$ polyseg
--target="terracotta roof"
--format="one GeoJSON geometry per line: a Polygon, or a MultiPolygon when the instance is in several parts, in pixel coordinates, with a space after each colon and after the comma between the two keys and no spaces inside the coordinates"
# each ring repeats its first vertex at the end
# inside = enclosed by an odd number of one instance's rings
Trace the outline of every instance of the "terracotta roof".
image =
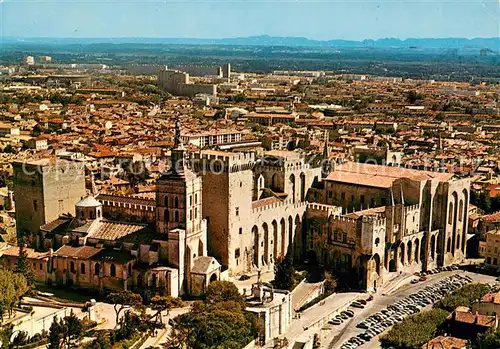
{"type": "Polygon", "coordinates": [[[67,257],[78,259],[88,259],[98,253],[102,249],[89,246],[80,246],[76,247],[68,245],[64,245],[54,253],[54,256],[67,257]]]}
{"type": "Polygon", "coordinates": [[[334,171],[325,180],[357,184],[374,187],[389,188],[396,179],[403,178],[407,178],[419,181],[435,179],[441,181],[449,181],[453,176],[452,174],[417,170],[398,167],[376,165],[351,162],[347,162],[336,167],[334,171]]]}
{"type": "Polygon", "coordinates": [[[465,340],[453,337],[448,337],[440,336],[435,338],[434,338],[422,346],[422,349],[462,349],[466,347],[467,343],[467,341],[465,340]]]}
{"type": "Polygon", "coordinates": [[[263,207],[276,203],[280,203],[281,201],[281,200],[275,197],[270,197],[268,198],[267,198],[255,201],[252,202],[252,209],[263,207]]]}
{"type": "Polygon", "coordinates": [[[496,327],[496,321],[495,316],[484,315],[470,312],[467,308],[467,311],[463,311],[459,308],[455,309],[454,313],[449,315],[449,318],[452,318],[454,321],[463,323],[472,324],[479,326],[488,327],[496,327]]]}
{"type": "Polygon", "coordinates": [[[498,211],[491,214],[487,215],[486,215],[482,217],[482,220],[488,222],[492,222],[499,221],[500,219],[500,211],[498,211]]]}
{"type": "Polygon", "coordinates": [[[500,304],[500,292],[492,293],[491,292],[486,294],[481,298],[481,302],[485,302],[489,303],[500,304]]]}
{"type": "MultiPolygon", "coordinates": [[[[30,259],[39,259],[44,258],[48,256],[48,252],[36,252],[34,249],[26,247],[25,250],[27,253],[27,258],[30,259]]],[[[19,248],[18,246],[14,246],[0,252],[2,256],[18,257],[19,255],[19,248]]]]}
{"type": "Polygon", "coordinates": [[[147,228],[147,224],[131,223],[122,223],[106,221],[101,221],[103,222],[98,222],[97,226],[87,237],[91,238],[111,241],[116,240],[131,234],[147,228]]]}
{"type": "Polygon", "coordinates": [[[221,266],[215,258],[208,256],[202,256],[195,258],[193,262],[193,267],[191,268],[191,272],[197,274],[207,274],[217,269],[221,266]]]}

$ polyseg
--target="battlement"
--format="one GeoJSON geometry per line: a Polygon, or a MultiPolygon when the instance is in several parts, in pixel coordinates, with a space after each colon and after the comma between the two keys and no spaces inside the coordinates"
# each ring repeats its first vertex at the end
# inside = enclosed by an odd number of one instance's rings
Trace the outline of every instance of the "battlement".
{"type": "Polygon", "coordinates": [[[296,209],[300,208],[304,208],[307,206],[307,202],[299,202],[293,203],[292,199],[288,199],[280,202],[274,202],[267,205],[265,205],[258,207],[252,209],[252,213],[257,213],[271,210],[277,208],[292,208],[296,209]]]}
{"type": "Polygon", "coordinates": [[[256,162],[256,166],[257,166],[259,170],[266,171],[264,170],[277,172],[294,171],[299,171],[311,169],[309,164],[298,164],[300,165],[294,164],[290,164],[286,166],[276,165],[277,166],[269,165],[264,165],[257,163],[256,162]]]}
{"type": "Polygon", "coordinates": [[[420,208],[418,204],[414,204],[416,205],[405,206],[404,208],[404,212],[407,213],[413,213],[419,210],[419,208],[420,208]]]}
{"type": "Polygon", "coordinates": [[[386,218],[381,215],[375,215],[371,216],[364,216],[362,217],[362,221],[363,223],[372,225],[375,227],[386,226],[386,218]]]}
{"type": "Polygon", "coordinates": [[[337,222],[347,223],[352,224],[357,224],[358,220],[344,216],[337,215],[333,215],[335,216],[330,217],[330,223],[337,222]]]}
{"type": "Polygon", "coordinates": [[[322,211],[326,213],[326,216],[334,215],[335,216],[340,216],[342,213],[342,208],[343,207],[324,204],[314,203],[308,203],[307,206],[307,210],[322,211]]]}

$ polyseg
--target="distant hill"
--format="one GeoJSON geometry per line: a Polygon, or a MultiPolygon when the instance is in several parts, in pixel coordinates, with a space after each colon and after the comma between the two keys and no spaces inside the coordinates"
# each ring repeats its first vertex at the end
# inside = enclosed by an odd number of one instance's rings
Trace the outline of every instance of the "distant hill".
{"type": "Polygon", "coordinates": [[[500,38],[476,38],[472,39],[458,38],[413,38],[402,40],[394,38],[386,38],[374,40],[353,41],[349,40],[313,40],[303,37],[276,37],[264,35],[256,36],[216,39],[182,38],[26,38],[4,37],[0,45],[11,44],[71,44],[95,44],[99,43],[110,44],[168,44],[191,45],[227,45],[250,46],[272,46],[307,47],[356,48],[356,47],[389,48],[432,49],[436,48],[441,49],[450,49],[485,48],[500,52],[500,38]]]}

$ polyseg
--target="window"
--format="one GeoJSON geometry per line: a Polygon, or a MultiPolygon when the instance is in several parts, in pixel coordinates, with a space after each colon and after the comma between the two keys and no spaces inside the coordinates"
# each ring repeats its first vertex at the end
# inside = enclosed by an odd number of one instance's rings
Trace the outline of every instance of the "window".
{"type": "Polygon", "coordinates": [[[239,207],[237,207],[236,206],[235,211],[236,216],[239,216],[239,207]]]}
{"type": "Polygon", "coordinates": [[[192,218],[192,211],[190,208],[189,213],[189,219],[191,222],[192,218]]]}
{"type": "Polygon", "coordinates": [[[341,200],[345,200],[345,193],[341,193],[341,200]]]}
{"type": "Polygon", "coordinates": [[[192,195],[190,195],[189,198],[189,206],[192,206],[192,195]]]}
{"type": "Polygon", "coordinates": [[[360,200],[361,205],[364,205],[365,203],[365,196],[363,195],[361,195],[360,200]]]}
{"type": "Polygon", "coordinates": [[[449,207],[448,218],[448,224],[452,224],[453,214],[453,203],[450,203],[449,207]]]}
{"type": "Polygon", "coordinates": [[[198,213],[198,208],[195,208],[194,213],[194,218],[197,219],[198,213]]]}
{"type": "Polygon", "coordinates": [[[238,247],[235,251],[235,257],[237,260],[240,256],[240,250],[238,247]]]}
{"type": "Polygon", "coordinates": [[[175,197],[174,202],[174,206],[175,208],[179,208],[179,202],[178,197],[175,197]]]}
{"type": "Polygon", "coordinates": [[[343,233],[342,238],[343,242],[347,242],[347,233],[343,233]]]}
{"type": "Polygon", "coordinates": [[[331,198],[333,197],[333,192],[332,191],[328,191],[328,197],[331,198]]]}
{"type": "Polygon", "coordinates": [[[85,274],[86,273],[85,268],[85,264],[83,263],[81,263],[81,269],[80,267],[81,271],[81,274],[85,274]]]}
{"type": "Polygon", "coordinates": [[[354,195],[351,195],[351,202],[354,202],[354,195]]]}
{"type": "Polygon", "coordinates": [[[380,239],[377,237],[375,241],[375,245],[377,248],[380,242],[380,239]]]}
{"type": "Polygon", "coordinates": [[[198,204],[198,196],[196,193],[194,196],[194,203],[197,204],[198,204]]]}
{"type": "Polygon", "coordinates": [[[168,207],[168,197],[169,196],[165,195],[164,200],[164,206],[168,207]]]}
{"type": "Polygon", "coordinates": [[[239,235],[242,235],[242,228],[239,228],[239,235]]]}
{"type": "Polygon", "coordinates": [[[38,211],[38,209],[37,200],[33,200],[33,205],[34,211],[38,211]]]}
{"type": "Polygon", "coordinates": [[[73,261],[71,261],[70,264],[70,271],[73,273],[75,273],[75,266],[73,261]]]}
{"type": "Polygon", "coordinates": [[[39,268],[41,271],[43,268],[43,267],[42,263],[40,263],[39,268]]]}
{"type": "Polygon", "coordinates": [[[96,263],[95,266],[94,271],[94,275],[97,275],[97,277],[100,273],[100,267],[98,263],[96,263]]]}
{"type": "Polygon", "coordinates": [[[334,240],[337,241],[338,241],[338,232],[334,232],[334,240]]]}
{"type": "Polygon", "coordinates": [[[382,206],[386,206],[387,202],[386,198],[381,198],[381,202],[382,206]]]}
{"type": "Polygon", "coordinates": [[[116,277],[116,268],[114,264],[111,264],[110,269],[110,276],[112,277],[116,277]]]}
{"type": "Polygon", "coordinates": [[[168,209],[167,208],[164,212],[164,220],[165,222],[169,222],[170,220],[170,214],[168,209]]]}
{"type": "Polygon", "coordinates": [[[373,207],[371,208],[375,207],[376,203],[375,204],[375,199],[373,198],[371,198],[370,203],[370,207],[373,207]]]}
{"type": "Polygon", "coordinates": [[[176,211],[174,213],[174,220],[175,222],[179,222],[179,213],[180,212],[176,211]]]}

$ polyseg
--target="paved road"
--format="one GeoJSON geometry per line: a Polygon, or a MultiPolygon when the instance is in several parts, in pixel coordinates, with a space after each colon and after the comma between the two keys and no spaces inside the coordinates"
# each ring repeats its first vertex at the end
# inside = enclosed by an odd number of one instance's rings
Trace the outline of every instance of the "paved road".
{"type": "MultiPolygon", "coordinates": [[[[495,284],[495,278],[490,276],[460,271],[454,271],[452,272],[445,272],[435,275],[429,276],[427,281],[413,285],[409,284],[401,287],[398,291],[390,295],[384,296],[380,295],[376,295],[371,303],[366,308],[356,310],[355,315],[351,320],[339,326],[328,326],[330,330],[325,329],[321,331],[321,348],[338,349],[346,340],[365,331],[354,327],[361,321],[371,315],[387,307],[387,305],[392,304],[424,288],[428,285],[436,282],[446,277],[456,273],[470,276],[476,282],[495,284]]],[[[369,342],[364,344],[359,348],[366,349],[377,349],[381,347],[377,336],[369,342]]]]}

